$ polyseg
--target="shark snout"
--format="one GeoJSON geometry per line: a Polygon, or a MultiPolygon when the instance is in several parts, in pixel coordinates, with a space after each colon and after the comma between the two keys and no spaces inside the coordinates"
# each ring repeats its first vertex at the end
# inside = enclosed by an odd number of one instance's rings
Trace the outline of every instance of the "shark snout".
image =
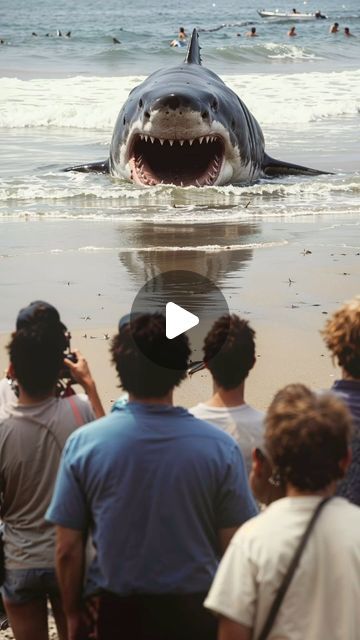
{"type": "Polygon", "coordinates": [[[190,92],[182,91],[184,92],[168,92],[152,99],[148,99],[144,105],[143,115],[144,121],[149,120],[156,114],[171,118],[176,114],[179,117],[188,115],[189,113],[196,114],[205,124],[211,124],[213,117],[211,104],[212,96],[201,97],[190,92]]]}

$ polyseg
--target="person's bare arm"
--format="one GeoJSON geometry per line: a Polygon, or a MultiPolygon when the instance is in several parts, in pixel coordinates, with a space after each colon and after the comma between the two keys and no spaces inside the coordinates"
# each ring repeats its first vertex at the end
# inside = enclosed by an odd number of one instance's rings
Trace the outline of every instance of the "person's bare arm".
{"type": "Polygon", "coordinates": [[[219,529],[218,534],[218,544],[221,557],[225,552],[231,540],[231,539],[235,533],[237,531],[238,527],[229,527],[231,528],[227,528],[219,529]]]}
{"type": "Polygon", "coordinates": [[[55,556],[56,564],[56,571],[61,593],[62,603],[68,622],[69,640],[77,637],[78,629],[82,623],[82,592],[85,562],[85,539],[82,531],[56,526],[56,552],[55,556]]]}
{"type": "Polygon", "coordinates": [[[252,629],[229,619],[223,616],[221,616],[219,620],[218,635],[218,640],[251,640],[252,634],[252,629]]]}
{"type": "Polygon", "coordinates": [[[90,401],[96,418],[102,418],[105,414],[100,398],[98,394],[95,382],[93,378],[86,360],[78,350],[73,350],[78,362],[73,362],[70,360],[65,358],[65,364],[69,369],[75,381],[82,386],[90,401]]]}

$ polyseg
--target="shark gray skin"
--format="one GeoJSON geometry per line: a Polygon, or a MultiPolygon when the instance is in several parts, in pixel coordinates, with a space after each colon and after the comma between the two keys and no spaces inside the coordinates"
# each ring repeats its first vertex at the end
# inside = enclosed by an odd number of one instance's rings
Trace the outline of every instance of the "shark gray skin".
{"type": "Polygon", "coordinates": [[[143,186],[150,186],[162,183],[183,186],[202,186],[249,183],[261,177],[294,174],[317,175],[324,172],[276,160],[266,154],[263,134],[258,123],[238,96],[214,73],[201,65],[200,49],[197,31],[194,29],[184,62],[180,65],[156,71],[131,91],[117,118],[111,142],[109,160],[71,167],[65,170],[108,172],[114,177],[128,180],[143,186]]]}

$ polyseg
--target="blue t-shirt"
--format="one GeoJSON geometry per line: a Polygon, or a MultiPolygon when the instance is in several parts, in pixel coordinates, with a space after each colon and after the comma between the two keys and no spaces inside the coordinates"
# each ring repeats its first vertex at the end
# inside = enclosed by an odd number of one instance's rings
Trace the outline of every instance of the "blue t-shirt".
{"type": "Polygon", "coordinates": [[[76,431],[68,440],[64,451],[53,498],[46,515],[48,520],[63,527],[84,531],[90,529],[97,555],[88,569],[86,594],[104,589],[123,596],[136,593],[191,593],[208,591],[218,564],[217,533],[219,529],[238,526],[258,512],[250,491],[243,458],[235,441],[220,429],[196,418],[183,408],[131,402],[111,414],[76,431]]]}

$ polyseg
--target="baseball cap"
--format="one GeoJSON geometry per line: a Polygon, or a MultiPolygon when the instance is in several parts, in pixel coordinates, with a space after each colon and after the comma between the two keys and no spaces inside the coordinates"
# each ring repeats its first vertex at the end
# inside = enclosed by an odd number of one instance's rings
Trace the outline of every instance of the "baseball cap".
{"type": "Polygon", "coordinates": [[[61,326],[66,331],[66,326],[61,322],[59,313],[54,306],[44,301],[38,300],[30,303],[30,304],[19,311],[16,321],[16,330],[24,329],[31,326],[34,321],[41,319],[50,325],[56,326],[57,325],[61,326]]]}

